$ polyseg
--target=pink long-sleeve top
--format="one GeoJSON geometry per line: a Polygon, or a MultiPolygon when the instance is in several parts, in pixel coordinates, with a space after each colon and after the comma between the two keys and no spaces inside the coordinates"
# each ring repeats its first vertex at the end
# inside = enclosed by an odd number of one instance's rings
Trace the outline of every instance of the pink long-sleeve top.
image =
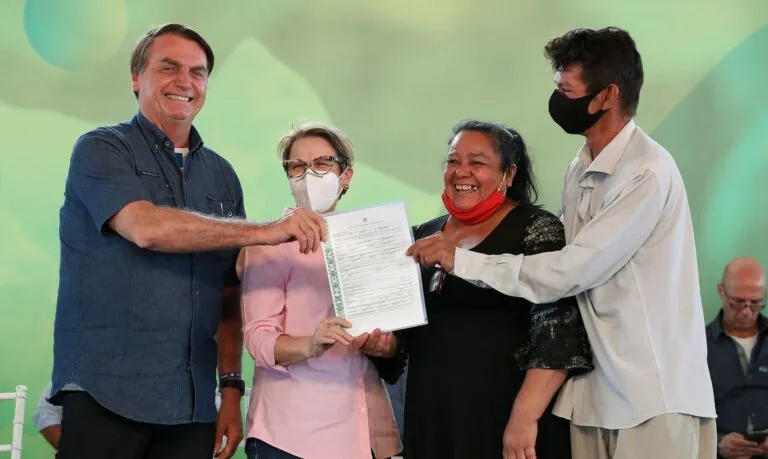
{"type": "Polygon", "coordinates": [[[237,266],[238,274],[242,282],[244,342],[255,363],[253,385],[246,421],[246,437],[259,439],[277,448],[304,459],[370,459],[372,450],[377,458],[387,458],[401,452],[402,446],[388,396],[375,368],[358,350],[336,343],[321,356],[285,366],[276,364],[274,350],[277,338],[282,335],[298,337],[312,335],[318,323],[333,315],[332,297],[321,251],[301,255],[297,241],[275,246],[252,246],[241,251],[237,266]]]}

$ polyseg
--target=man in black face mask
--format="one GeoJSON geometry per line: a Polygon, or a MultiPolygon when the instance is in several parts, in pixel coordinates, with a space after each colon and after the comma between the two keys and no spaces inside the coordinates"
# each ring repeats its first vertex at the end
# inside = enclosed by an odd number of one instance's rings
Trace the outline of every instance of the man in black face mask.
{"type": "MultiPolygon", "coordinates": [[[[707,347],[692,222],[683,180],[671,155],[633,122],[643,81],[642,61],[631,37],[624,30],[609,28],[600,30],[576,29],[550,41],[544,51],[553,66],[557,88],[548,102],[552,119],[568,133],[584,135],[587,140],[567,170],[563,195],[563,220],[567,245],[562,250],[532,255],[486,255],[455,247],[438,234],[431,241],[419,240],[413,252],[425,263],[439,263],[447,272],[477,284],[539,304],[575,295],[593,350],[595,370],[572,378],[563,385],[552,412],[571,421],[572,458],[577,459],[629,459],[642,458],[715,459],[716,439],[714,395],[707,364],[707,347]]],[[[516,430],[505,433],[505,443],[513,446],[517,458],[529,459],[536,436],[536,422],[547,407],[547,388],[539,387],[540,402],[513,409],[519,416],[516,430]]]]}
{"type": "Polygon", "coordinates": [[[671,155],[634,124],[643,78],[642,60],[629,33],[613,27],[599,30],[577,29],[551,40],[544,49],[555,73],[556,88],[549,99],[549,115],[566,133],[583,135],[587,140],[568,169],[563,196],[563,217],[568,245],[563,251],[579,252],[543,260],[526,260],[520,272],[519,293],[540,297],[576,293],[594,351],[597,371],[572,380],[564,387],[555,413],[572,420],[573,458],[624,458],[647,457],[714,458],[716,437],[712,388],[706,373],[706,348],[692,225],[684,183],[671,155]],[[551,281],[543,278],[548,275],[560,277],[551,281]]]}

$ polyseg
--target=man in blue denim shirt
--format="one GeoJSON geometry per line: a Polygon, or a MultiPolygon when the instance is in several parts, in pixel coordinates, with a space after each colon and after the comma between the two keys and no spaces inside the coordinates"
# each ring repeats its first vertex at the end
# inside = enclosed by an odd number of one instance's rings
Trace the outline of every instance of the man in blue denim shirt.
{"type": "Polygon", "coordinates": [[[722,280],[718,287],[718,292],[722,302],[722,309],[716,318],[707,327],[708,349],[708,363],[714,390],[717,416],[718,444],[719,457],[738,459],[747,459],[751,457],[764,457],[768,452],[768,441],[758,436],[752,438],[749,434],[768,429],[768,343],[765,339],[768,321],[761,313],[765,303],[765,273],[759,262],[753,258],[741,257],[732,261],[725,269],[722,280]]]}
{"type": "Polygon", "coordinates": [[[299,209],[268,225],[246,223],[241,185],[231,165],[204,144],[192,121],[203,105],[214,58],[211,48],[197,32],[176,23],[150,30],[137,44],[131,60],[132,84],[140,112],[127,122],[90,131],[77,140],[72,154],[60,219],[61,263],[55,327],[52,402],[64,406],[58,458],[192,458],[231,457],[242,437],[240,400],[244,384],[239,376],[242,344],[239,285],[234,269],[238,248],[254,244],[277,244],[297,239],[303,252],[315,251],[324,237],[321,217],[299,209]],[[217,362],[222,403],[218,415],[214,404],[217,362]],[[226,448],[220,449],[223,435],[227,437],[226,448]]]}

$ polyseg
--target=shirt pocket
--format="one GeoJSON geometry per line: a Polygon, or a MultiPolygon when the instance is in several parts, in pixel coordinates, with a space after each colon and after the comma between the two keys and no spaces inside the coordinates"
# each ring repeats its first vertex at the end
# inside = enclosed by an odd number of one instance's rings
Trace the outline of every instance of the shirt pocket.
{"type": "Polygon", "coordinates": [[[176,207],[176,203],[175,198],[169,184],[167,182],[160,174],[149,171],[140,171],[141,182],[151,201],[156,205],[170,207],[176,207]]]}
{"type": "Polygon", "coordinates": [[[235,200],[229,199],[220,199],[210,194],[206,194],[209,214],[223,218],[237,218],[235,200]]]}

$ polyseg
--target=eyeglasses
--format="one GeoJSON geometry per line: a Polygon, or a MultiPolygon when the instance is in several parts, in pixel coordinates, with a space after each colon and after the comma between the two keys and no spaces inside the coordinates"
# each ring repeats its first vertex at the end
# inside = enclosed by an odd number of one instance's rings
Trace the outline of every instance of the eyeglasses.
{"type": "Polygon", "coordinates": [[[745,300],[732,298],[728,294],[723,291],[723,295],[726,299],[730,308],[736,313],[740,313],[746,308],[750,308],[751,312],[758,313],[764,309],[765,303],[765,299],[757,300],[745,300]]]}
{"type": "Polygon", "coordinates": [[[337,156],[321,156],[314,159],[310,162],[306,162],[298,159],[288,160],[283,160],[283,167],[288,176],[292,178],[299,178],[305,175],[308,169],[310,169],[317,175],[324,175],[331,171],[334,164],[344,164],[346,163],[345,159],[337,156]]]}

